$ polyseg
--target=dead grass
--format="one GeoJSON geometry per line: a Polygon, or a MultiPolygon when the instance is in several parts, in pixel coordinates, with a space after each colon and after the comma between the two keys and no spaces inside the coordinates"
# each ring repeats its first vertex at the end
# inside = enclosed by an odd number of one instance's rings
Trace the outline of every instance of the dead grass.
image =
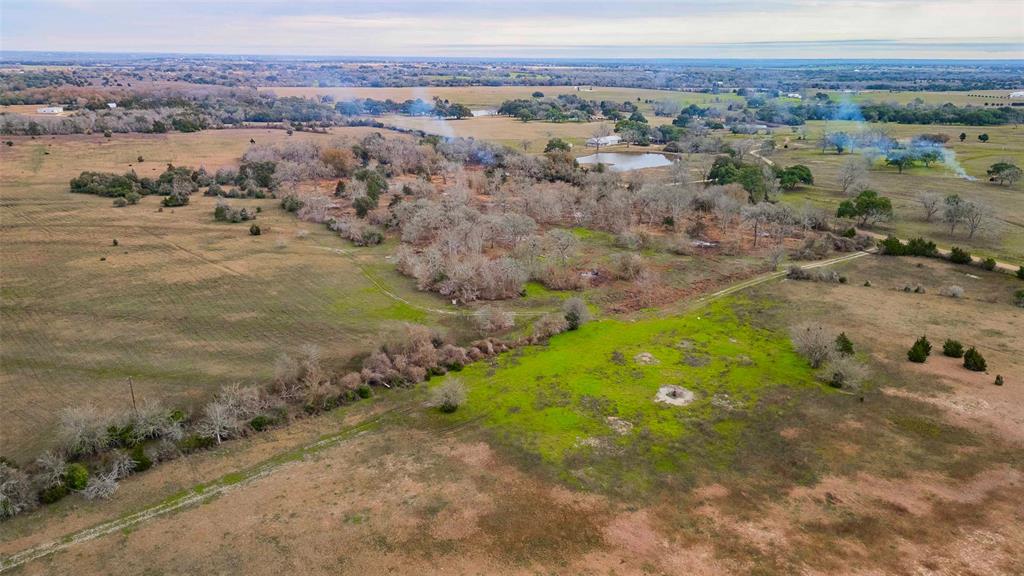
{"type": "MultiPolygon", "coordinates": [[[[189,134],[16,138],[14,147],[0,147],[0,257],[3,267],[0,302],[4,341],[0,374],[0,432],[3,456],[24,458],[46,447],[60,408],[88,402],[120,411],[130,406],[125,380],[132,375],[138,399],[161,399],[170,404],[195,406],[221,386],[233,382],[261,382],[270,377],[275,357],[308,343],[319,345],[328,361],[342,363],[367,350],[406,320],[436,324],[443,320],[395,301],[381,292],[346,259],[318,246],[350,248],[349,244],[321,227],[302,224],[271,200],[243,200],[242,205],[261,207],[262,237],[249,236],[247,226],[218,223],[211,218],[215,199],[195,196],[189,206],[159,211],[159,197],[145,197],[139,205],[115,210],[109,199],[68,193],[67,182],[83,170],[123,172],[134,168],[140,175],[158,175],[170,163],[215,169],[236,163],[253,138],[260,144],[290,138],[281,130],[224,130],[189,134]],[[299,227],[311,230],[307,238],[295,238],[299,227]]],[[[386,277],[392,291],[432,308],[444,305],[431,295],[417,292],[409,281],[394,274],[386,277]]],[[[362,249],[367,266],[383,265],[389,248],[362,249]]],[[[338,132],[359,136],[370,129],[355,128],[338,132]]],[[[296,133],[292,138],[330,138],[323,135],[296,133]]]]}

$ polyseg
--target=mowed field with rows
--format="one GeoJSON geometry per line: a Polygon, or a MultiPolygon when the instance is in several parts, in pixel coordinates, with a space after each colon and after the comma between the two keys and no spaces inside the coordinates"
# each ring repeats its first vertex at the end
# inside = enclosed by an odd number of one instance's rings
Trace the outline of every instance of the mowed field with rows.
{"type": "MultiPolygon", "coordinates": [[[[0,375],[0,434],[3,456],[24,458],[47,446],[62,408],[87,403],[120,411],[131,407],[127,378],[133,377],[137,402],[162,399],[167,405],[197,407],[225,384],[264,381],[271,377],[275,359],[283,352],[294,353],[307,344],[318,344],[325,360],[339,368],[408,322],[460,324],[457,318],[427,311],[447,306],[443,300],[419,291],[384,258],[395,246],[385,245],[351,254],[351,245],[319,225],[303,223],[279,208],[276,200],[232,200],[232,205],[264,208],[257,221],[264,229],[262,236],[249,236],[247,224],[217,223],[212,217],[215,199],[194,195],[189,206],[159,211],[160,197],[145,197],[137,207],[113,208],[110,199],[69,193],[68,181],[85,169],[123,173],[134,168],[140,176],[158,176],[169,163],[215,169],[236,164],[252,139],[263,144],[288,138],[282,130],[225,130],[186,134],[13,138],[14,146],[2,146],[0,186],[0,322],[3,342],[0,375]],[[366,275],[414,305],[410,306],[383,293],[366,275]]],[[[362,136],[368,129],[346,128],[335,133],[362,136]]],[[[296,133],[292,138],[328,138],[332,136],[296,133]]]]}

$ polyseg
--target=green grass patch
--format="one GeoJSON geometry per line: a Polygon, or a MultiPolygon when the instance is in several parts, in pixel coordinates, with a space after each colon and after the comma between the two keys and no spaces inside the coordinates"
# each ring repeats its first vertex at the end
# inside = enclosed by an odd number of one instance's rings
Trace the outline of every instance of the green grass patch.
{"type": "Polygon", "coordinates": [[[494,440],[575,485],[631,493],[644,490],[661,475],[687,476],[697,468],[731,466],[752,414],[758,413],[763,391],[776,387],[816,387],[806,362],[795,353],[785,336],[744,323],[735,309],[736,301],[722,301],[685,316],[637,321],[603,320],[553,338],[548,345],[521,349],[492,361],[473,364],[457,375],[468,385],[467,404],[453,415],[439,416],[447,425],[479,420],[494,440]],[[695,393],[694,402],[683,407],[654,402],[659,388],[664,385],[679,385],[695,393]],[[638,354],[652,354],[654,361],[646,364],[638,354]]]}

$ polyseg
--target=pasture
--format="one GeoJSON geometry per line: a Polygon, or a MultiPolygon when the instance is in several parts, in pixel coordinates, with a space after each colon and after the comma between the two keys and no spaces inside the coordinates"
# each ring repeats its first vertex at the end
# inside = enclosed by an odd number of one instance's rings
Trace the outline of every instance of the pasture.
{"type": "Polygon", "coordinates": [[[678,316],[639,315],[627,320],[602,320],[445,377],[462,379],[470,389],[467,404],[451,415],[423,406],[425,389],[382,394],[378,399],[174,463],[125,483],[125,494],[106,504],[61,502],[61,527],[54,515],[17,518],[10,529],[20,547],[61,536],[66,530],[125,514],[168,494],[169,484],[236,485],[210,501],[92,541],[23,567],[26,575],[105,567],[109,573],[214,572],[222,570],[385,573],[448,570],[461,572],[696,573],[722,571],[779,575],[811,571],[843,573],[853,566],[879,573],[934,572],[1012,574],[1021,566],[1018,503],[1022,495],[1020,455],[1021,389],[1012,376],[1004,387],[991,386],[992,374],[970,373],[936,352],[923,366],[905,362],[905,345],[923,331],[935,342],[953,336],[984,351],[993,372],[1021,374],[1020,315],[1004,301],[1015,280],[981,271],[962,301],[935,295],[936,285],[966,281],[965,269],[941,261],[867,257],[838,265],[849,285],[775,281],[678,316]],[[874,371],[862,398],[821,384],[788,344],[787,327],[802,320],[820,322],[847,333],[874,371]],[[376,413],[386,416],[364,432],[297,457],[296,444],[331,437],[376,413]],[[696,394],[686,407],[655,404],[653,394],[662,383],[682,384],[696,394]],[[260,462],[288,462],[263,478],[240,482],[260,462]],[[892,289],[907,281],[925,283],[927,294],[909,294],[892,289]]]}
{"type": "MultiPolygon", "coordinates": [[[[171,405],[198,406],[224,384],[267,381],[279,354],[318,344],[327,363],[339,368],[408,321],[460,329],[461,321],[427,311],[448,307],[443,300],[418,291],[384,259],[394,247],[387,245],[345,253],[352,246],[318,225],[305,224],[280,209],[275,200],[234,200],[233,204],[263,208],[257,221],[265,233],[250,237],[247,224],[216,223],[211,216],[216,199],[194,196],[187,207],[159,209],[160,197],[144,197],[139,205],[114,209],[109,198],[68,193],[68,181],[84,170],[123,172],[134,168],[140,175],[158,175],[170,163],[211,169],[236,164],[252,138],[263,144],[288,138],[281,130],[224,130],[189,134],[15,138],[13,147],[2,146],[0,253],[4,270],[0,286],[3,333],[0,428],[5,457],[32,455],[49,444],[48,438],[62,407],[88,403],[121,411],[131,405],[126,379],[133,377],[137,401],[160,399],[171,405]],[[382,293],[362,270],[415,306],[409,306],[382,293]]],[[[329,138],[325,135],[297,133],[292,138],[329,138]]],[[[337,133],[364,134],[368,129],[341,129],[337,133]]]]}
{"type": "Polygon", "coordinates": [[[853,92],[841,92],[833,91],[827,92],[833,100],[841,101],[846,100],[858,103],[872,102],[877,103],[888,103],[907,104],[919,101],[931,105],[939,105],[950,103],[960,106],[1006,106],[1013,102],[1019,102],[1023,100],[1009,98],[1010,90],[941,91],[943,92],[913,91],[864,90],[853,92]]]}
{"type": "Polygon", "coordinates": [[[497,108],[503,101],[513,99],[529,99],[534,92],[540,91],[549,99],[565,94],[572,94],[588,100],[628,101],[634,102],[649,117],[654,117],[653,108],[646,101],[675,101],[684,106],[691,104],[705,106],[743,100],[733,93],[712,94],[693,92],[592,86],[476,86],[454,87],[278,87],[270,87],[259,87],[260,91],[271,92],[280,97],[298,96],[305,97],[333,96],[337,101],[371,98],[379,100],[389,99],[399,101],[418,98],[428,102],[436,97],[464,104],[471,108],[497,108]]]}
{"type": "Polygon", "coordinates": [[[868,174],[868,186],[893,200],[895,221],[876,225],[877,231],[904,237],[926,236],[943,246],[960,245],[978,253],[1004,259],[1012,263],[1024,263],[1024,183],[1018,182],[1013,186],[1001,186],[987,181],[986,171],[994,162],[1007,161],[1024,166],[1024,128],[1013,126],[981,127],[889,124],[860,124],[852,122],[809,122],[805,129],[807,140],[799,140],[787,129],[778,129],[774,137],[778,146],[771,159],[782,165],[805,164],[812,170],[816,184],[783,194],[783,200],[797,205],[807,201],[834,211],[843,198],[838,181],[839,172],[844,162],[857,157],[858,151],[837,155],[833,148],[823,153],[819,143],[823,133],[834,131],[856,132],[868,128],[880,128],[894,138],[908,139],[921,134],[947,134],[950,139],[946,145],[972,180],[961,178],[949,166],[936,163],[929,167],[919,165],[899,173],[895,167],[886,166],[877,159],[868,174]],[[926,192],[947,196],[953,194],[991,206],[994,223],[971,239],[960,229],[951,237],[939,214],[932,222],[925,222],[917,197],[926,192]],[[983,132],[989,134],[990,142],[982,143],[976,137],[983,132]],[[968,138],[961,143],[958,136],[963,132],[968,138]]]}

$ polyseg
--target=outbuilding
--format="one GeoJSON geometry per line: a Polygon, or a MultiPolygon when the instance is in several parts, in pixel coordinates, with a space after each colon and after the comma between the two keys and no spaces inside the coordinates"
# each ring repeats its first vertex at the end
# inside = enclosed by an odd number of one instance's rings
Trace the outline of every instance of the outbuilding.
{"type": "Polygon", "coordinates": [[[594,137],[587,140],[586,145],[592,147],[599,147],[615,145],[621,143],[621,136],[617,135],[607,135],[609,136],[594,137]]]}
{"type": "Polygon", "coordinates": [[[63,107],[59,106],[49,106],[45,107],[39,108],[38,107],[37,112],[41,114],[60,114],[64,111],[63,107]]]}

